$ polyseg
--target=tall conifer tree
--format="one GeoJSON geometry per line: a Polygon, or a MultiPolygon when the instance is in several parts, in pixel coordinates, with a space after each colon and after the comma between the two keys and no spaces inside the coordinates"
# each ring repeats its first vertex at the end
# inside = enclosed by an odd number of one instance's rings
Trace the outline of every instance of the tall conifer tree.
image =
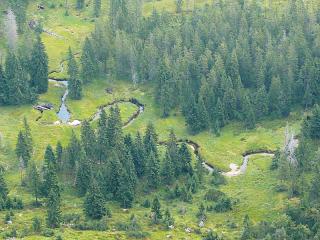
{"type": "Polygon", "coordinates": [[[68,74],[69,76],[68,87],[70,98],[76,100],[80,100],[82,96],[82,82],[80,78],[79,79],[78,66],[73,53],[72,54],[71,48],[69,48],[68,59],[68,74]]]}
{"type": "Polygon", "coordinates": [[[31,86],[36,88],[38,93],[43,93],[47,92],[48,88],[48,58],[47,54],[45,50],[45,47],[41,40],[40,36],[38,36],[37,39],[36,43],[34,44],[33,49],[31,55],[30,70],[31,86]]]}

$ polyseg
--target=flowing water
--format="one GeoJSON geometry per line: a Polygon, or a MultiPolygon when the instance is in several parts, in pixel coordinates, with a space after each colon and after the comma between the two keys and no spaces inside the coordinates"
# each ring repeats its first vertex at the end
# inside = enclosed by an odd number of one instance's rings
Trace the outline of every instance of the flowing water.
{"type": "Polygon", "coordinates": [[[58,81],[50,79],[49,81],[52,82],[56,83],[57,85],[65,87],[66,90],[65,91],[61,99],[61,103],[58,113],[57,111],[57,115],[59,119],[62,123],[67,123],[69,120],[71,115],[69,110],[68,109],[66,105],[66,99],[68,95],[69,91],[68,90],[68,81],[58,81]]]}

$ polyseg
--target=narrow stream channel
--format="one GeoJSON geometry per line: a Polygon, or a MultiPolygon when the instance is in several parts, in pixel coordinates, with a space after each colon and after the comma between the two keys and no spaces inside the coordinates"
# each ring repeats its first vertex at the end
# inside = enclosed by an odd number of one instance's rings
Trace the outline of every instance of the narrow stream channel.
{"type": "Polygon", "coordinates": [[[57,111],[57,115],[59,119],[62,123],[67,123],[70,119],[71,114],[70,113],[66,105],[66,100],[69,92],[68,89],[68,81],[59,81],[51,79],[49,79],[49,81],[61,86],[63,86],[65,89],[65,91],[61,99],[61,103],[58,113],[57,111]]]}

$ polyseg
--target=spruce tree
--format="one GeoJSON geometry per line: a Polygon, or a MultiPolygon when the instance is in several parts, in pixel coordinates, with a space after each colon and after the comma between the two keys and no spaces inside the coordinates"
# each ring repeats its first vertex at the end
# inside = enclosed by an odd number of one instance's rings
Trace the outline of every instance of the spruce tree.
{"type": "Polygon", "coordinates": [[[135,169],[135,167],[130,150],[127,145],[122,144],[118,146],[117,153],[120,159],[122,165],[128,177],[127,185],[128,183],[132,188],[133,189],[135,188],[137,181],[137,175],[135,169]]]}
{"type": "Polygon", "coordinates": [[[168,185],[172,184],[174,180],[175,176],[175,168],[174,168],[172,160],[168,152],[169,151],[167,151],[164,158],[161,171],[161,175],[164,183],[168,185]]]}
{"type": "Polygon", "coordinates": [[[110,160],[107,168],[107,172],[108,188],[109,192],[113,194],[115,198],[117,196],[118,190],[120,187],[120,178],[123,173],[124,175],[124,170],[117,155],[113,152],[112,152],[110,156],[110,160]]]}
{"type": "Polygon", "coordinates": [[[15,105],[20,104],[20,100],[17,95],[16,97],[17,85],[16,73],[18,66],[18,61],[15,55],[12,51],[9,51],[6,56],[5,63],[5,80],[7,84],[3,86],[7,88],[3,90],[7,90],[6,96],[7,98],[6,103],[11,105],[15,105]]]}
{"type": "Polygon", "coordinates": [[[251,238],[252,236],[252,224],[250,220],[248,215],[245,215],[243,223],[244,228],[242,233],[241,236],[241,240],[246,240],[251,238]]]}
{"type": "Polygon", "coordinates": [[[24,132],[23,130],[24,137],[28,148],[28,152],[29,151],[31,155],[33,151],[33,141],[31,133],[31,129],[27,121],[26,117],[24,117],[23,122],[24,128],[24,132]]]}
{"type": "Polygon", "coordinates": [[[245,96],[244,98],[243,107],[244,123],[247,129],[253,129],[255,126],[255,116],[253,108],[250,100],[248,96],[245,96]]]}
{"type": "Polygon", "coordinates": [[[180,160],[179,153],[178,154],[179,149],[178,147],[177,140],[176,136],[173,130],[171,130],[169,136],[169,140],[167,144],[167,152],[169,156],[171,161],[174,168],[174,173],[176,177],[180,175],[182,168],[182,164],[180,160]]]}
{"type": "Polygon", "coordinates": [[[76,181],[75,185],[79,196],[84,196],[86,193],[89,187],[90,182],[92,174],[91,166],[89,162],[83,149],[81,149],[80,159],[78,161],[76,175],[76,181]]]}
{"type": "Polygon", "coordinates": [[[81,75],[83,83],[86,84],[90,82],[92,82],[93,78],[96,76],[97,72],[97,63],[95,60],[94,54],[91,42],[88,37],[87,39],[86,37],[85,41],[81,57],[80,62],[81,60],[81,75]]]}
{"type": "Polygon", "coordinates": [[[311,116],[305,119],[304,122],[303,126],[303,130],[302,130],[304,135],[309,137],[313,139],[320,139],[320,107],[319,105],[315,105],[315,107],[313,108],[311,116]]]}
{"type": "MultiPolygon", "coordinates": [[[[57,187],[54,185],[58,183],[55,182],[57,177],[56,174],[57,169],[56,168],[56,161],[53,150],[51,146],[52,145],[48,145],[45,151],[44,162],[43,171],[43,175],[42,194],[47,197],[52,189],[52,188],[57,187]]],[[[55,191],[54,194],[56,193],[55,191]]]]}
{"type": "Polygon", "coordinates": [[[169,227],[174,225],[174,219],[171,214],[168,208],[167,208],[164,214],[164,218],[163,220],[165,225],[168,230],[169,228],[169,227]]]}
{"type": "Polygon", "coordinates": [[[132,184],[130,184],[130,180],[131,181],[127,173],[123,173],[120,177],[119,181],[120,185],[117,193],[118,199],[122,208],[131,208],[134,198],[134,190],[132,186],[132,184]]]}
{"type": "Polygon", "coordinates": [[[152,215],[153,213],[153,223],[160,223],[158,222],[162,219],[161,206],[160,202],[158,198],[159,197],[155,197],[152,203],[151,210],[152,215]]]}
{"type": "Polygon", "coordinates": [[[57,167],[59,171],[62,167],[63,161],[63,154],[64,150],[60,141],[58,141],[56,147],[56,151],[55,151],[57,166],[57,167]]]}
{"type": "Polygon", "coordinates": [[[151,151],[148,157],[147,162],[147,173],[146,171],[147,177],[147,181],[150,188],[157,188],[160,184],[160,169],[158,157],[151,151]]]}
{"type": "Polygon", "coordinates": [[[94,0],[94,15],[95,17],[99,17],[100,16],[101,8],[101,0],[94,0]]]}
{"type": "Polygon", "coordinates": [[[29,164],[27,171],[27,185],[28,187],[31,191],[35,198],[35,202],[37,206],[38,204],[38,198],[40,197],[41,193],[41,181],[39,172],[35,163],[33,162],[35,161],[31,161],[29,164]]]}
{"type": "Polygon", "coordinates": [[[204,172],[205,170],[203,166],[204,161],[201,155],[199,153],[198,156],[196,159],[195,168],[194,166],[195,172],[195,173],[197,176],[199,182],[201,183],[203,180],[205,172],[204,172]]]}
{"type": "Polygon", "coordinates": [[[31,55],[30,66],[30,70],[31,86],[36,88],[37,89],[37,93],[43,93],[47,92],[48,88],[48,58],[47,54],[45,50],[45,47],[39,35],[36,42],[33,47],[31,55]]]}
{"type": "Polygon", "coordinates": [[[176,13],[181,13],[182,11],[183,0],[176,0],[176,13]]]}
{"type": "Polygon", "coordinates": [[[223,82],[221,84],[224,94],[223,95],[222,101],[223,103],[225,116],[226,120],[231,120],[235,117],[236,111],[236,103],[237,105],[236,95],[234,91],[230,77],[226,77],[228,78],[223,78],[223,82]]]}
{"type": "Polygon", "coordinates": [[[279,116],[280,112],[279,97],[281,93],[281,85],[280,78],[278,77],[273,77],[272,80],[269,92],[269,96],[270,110],[279,116]]]}
{"type": "Polygon", "coordinates": [[[147,127],[143,141],[144,143],[145,155],[148,156],[149,156],[152,151],[157,158],[158,156],[158,151],[157,147],[158,137],[153,124],[151,123],[149,123],[147,127]]]}
{"type": "Polygon", "coordinates": [[[199,121],[199,110],[205,111],[202,109],[198,109],[198,107],[196,104],[195,99],[193,95],[191,95],[190,98],[189,106],[186,108],[188,109],[186,113],[186,122],[192,134],[196,134],[201,130],[201,126],[200,125],[202,122],[199,121]]]}
{"type": "Polygon", "coordinates": [[[60,226],[61,220],[61,212],[60,208],[61,202],[60,195],[60,191],[59,187],[57,187],[50,189],[50,190],[47,201],[47,217],[46,222],[47,220],[47,226],[51,228],[57,228],[60,226]]]}
{"type": "Polygon", "coordinates": [[[106,127],[107,134],[108,144],[110,148],[115,147],[123,141],[122,123],[121,121],[120,110],[118,106],[115,107],[110,109],[110,114],[107,120],[107,129],[106,127]]]}
{"type": "Polygon", "coordinates": [[[26,69],[23,68],[19,60],[12,51],[9,51],[6,57],[5,66],[5,77],[7,84],[7,103],[5,104],[12,105],[18,105],[35,102],[36,96],[33,90],[30,86],[28,75],[26,69]]]}
{"type": "Polygon", "coordinates": [[[2,170],[0,170],[0,202],[1,200],[5,201],[7,198],[9,192],[8,189],[7,185],[4,178],[4,171],[2,170]]]}
{"type": "Polygon", "coordinates": [[[82,82],[80,78],[79,79],[78,66],[73,53],[72,54],[71,48],[69,48],[68,61],[68,73],[69,77],[68,86],[69,94],[70,98],[76,100],[80,100],[82,96],[82,82]]]}
{"type": "MultiPolygon", "coordinates": [[[[46,181],[49,178],[45,178],[46,184],[50,182],[50,185],[46,185],[48,186],[47,191],[48,192],[47,197],[47,226],[51,228],[57,228],[60,226],[61,220],[61,212],[60,208],[61,204],[61,190],[59,185],[58,180],[56,169],[53,165],[54,164],[48,164],[51,165],[50,170],[50,174],[47,176],[50,176],[50,181],[46,181]]],[[[44,160],[47,164],[53,160],[48,158],[52,158],[52,149],[50,149],[50,144],[47,149],[47,154],[46,154],[48,159],[44,160]]]]}
{"type": "Polygon", "coordinates": [[[97,158],[96,147],[96,139],[95,134],[92,128],[91,127],[89,122],[85,120],[86,121],[83,121],[81,128],[81,137],[82,145],[85,151],[86,155],[86,156],[89,160],[93,161],[97,158]]]}
{"type": "Polygon", "coordinates": [[[85,5],[85,0],[77,0],[76,3],[76,8],[79,10],[83,9],[85,5]]]}
{"type": "Polygon", "coordinates": [[[198,105],[198,116],[199,126],[201,130],[206,130],[209,126],[209,115],[204,103],[203,99],[200,97],[199,96],[198,105]]]}
{"type": "Polygon", "coordinates": [[[16,146],[16,154],[18,159],[22,158],[24,166],[27,166],[29,161],[31,157],[31,155],[29,151],[29,149],[26,142],[25,135],[24,135],[21,130],[18,135],[18,138],[16,146]]]}
{"type": "Polygon", "coordinates": [[[205,235],[206,236],[202,239],[205,240],[221,240],[223,239],[219,237],[217,233],[211,230],[205,235]]]}
{"type": "Polygon", "coordinates": [[[0,105],[6,105],[8,100],[8,89],[7,82],[5,77],[5,73],[4,73],[2,65],[0,63],[0,105]]]}
{"type": "Polygon", "coordinates": [[[180,170],[184,173],[187,173],[191,175],[193,174],[192,161],[191,153],[190,152],[186,144],[184,143],[183,142],[179,150],[179,157],[182,165],[182,169],[180,170]]]}
{"type": "Polygon", "coordinates": [[[224,126],[225,124],[226,119],[225,118],[224,108],[222,103],[219,97],[216,104],[215,113],[215,117],[216,121],[215,122],[216,126],[215,127],[217,130],[224,126]]]}
{"type": "Polygon", "coordinates": [[[135,166],[136,172],[138,177],[142,177],[145,173],[146,169],[146,164],[145,160],[146,160],[145,152],[143,142],[141,136],[139,132],[137,132],[137,134],[133,144],[133,149],[132,156],[133,162],[135,166]]]}
{"type": "Polygon", "coordinates": [[[320,199],[320,194],[318,190],[320,186],[320,172],[318,168],[316,171],[316,174],[311,183],[311,185],[310,189],[308,193],[308,199],[311,205],[317,205],[320,199]]]}
{"type": "Polygon", "coordinates": [[[279,106],[279,112],[280,116],[284,117],[288,117],[290,112],[290,105],[288,97],[286,93],[283,89],[281,89],[280,94],[278,98],[279,106]]]}
{"type": "Polygon", "coordinates": [[[260,119],[268,114],[269,110],[269,105],[268,96],[264,86],[263,84],[258,90],[256,94],[255,95],[254,102],[255,112],[255,116],[258,118],[256,119],[260,119]]]}
{"type": "Polygon", "coordinates": [[[92,219],[100,219],[104,216],[106,215],[106,211],[104,199],[99,186],[94,178],[92,179],[91,179],[89,188],[84,201],[84,212],[86,216],[92,219]]]}
{"type": "Polygon", "coordinates": [[[108,150],[108,146],[109,140],[108,142],[107,127],[107,117],[106,113],[104,109],[101,109],[100,117],[98,121],[97,138],[97,143],[96,148],[97,154],[97,158],[101,165],[102,162],[106,162],[107,158],[108,150]]]}
{"type": "Polygon", "coordinates": [[[73,130],[72,133],[70,141],[66,149],[68,162],[70,168],[73,169],[75,166],[77,161],[78,161],[81,151],[81,144],[77,137],[76,136],[73,130]]]}

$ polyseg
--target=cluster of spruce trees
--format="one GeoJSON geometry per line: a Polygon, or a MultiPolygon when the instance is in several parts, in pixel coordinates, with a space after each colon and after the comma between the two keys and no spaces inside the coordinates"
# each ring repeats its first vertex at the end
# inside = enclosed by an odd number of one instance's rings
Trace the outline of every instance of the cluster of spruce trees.
{"type": "MultiPolygon", "coordinates": [[[[79,195],[84,196],[88,193],[95,192],[95,194],[101,193],[101,198],[107,200],[117,200],[123,208],[131,207],[133,202],[138,185],[142,186],[146,189],[150,190],[158,188],[162,183],[170,185],[181,175],[186,175],[191,178],[195,174],[191,162],[191,154],[188,149],[187,145],[183,144],[179,147],[174,133],[171,133],[164,159],[160,161],[161,156],[158,150],[158,137],[152,124],[149,124],[143,137],[138,133],[134,138],[130,135],[123,136],[122,127],[119,108],[111,108],[108,116],[103,110],[98,123],[98,128],[96,133],[87,121],[83,122],[81,129],[81,138],[80,140],[73,134],[67,147],[63,150],[64,154],[61,164],[67,172],[74,172],[75,176],[75,185],[79,195]],[[91,188],[95,189],[93,192],[91,188]]],[[[88,215],[94,218],[97,217],[91,214],[88,215]]],[[[91,194],[87,194],[89,198],[91,194]]]]}
{"type": "MultiPolygon", "coordinates": [[[[294,105],[299,104],[307,108],[319,101],[319,75],[320,17],[319,10],[310,8],[301,0],[292,0],[278,8],[268,7],[255,1],[217,1],[200,9],[196,9],[191,13],[172,14],[165,12],[159,13],[155,9],[150,17],[142,17],[142,1],[112,0],[110,4],[108,23],[98,22],[92,36],[86,42],[84,53],[99,65],[99,72],[109,74],[110,78],[130,78],[134,83],[151,82],[156,85],[155,98],[161,107],[163,117],[169,116],[171,110],[177,107],[181,109],[191,131],[195,133],[205,129],[213,129],[218,133],[220,128],[233,119],[244,121],[248,128],[254,127],[256,121],[268,115],[287,116],[294,105]]],[[[95,67],[83,61],[82,65],[87,68],[84,72],[88,74],[95,72],[95,67]]],[[[185,1],[179,1],[183,5],[185,1]]]]}
{"type": "Polygon", "coordinates": [[[1,3],[4,8],[2,9],[9,8],[14,12],[14,13],[17,24],[18,33],[21,34],[26,32],[26,24],[27,16],[26,11],[29,4],[29,0],[5,0],[1,2],[1,3]]]}
{"type": "Polygon", "coordinates": [[[45,151],[43,168],[39,171],[32,159],[32,139],[29,126],[25,120],[24,129],[19,133],[16,150],[18,158],[23,162],[22,167],[27,167],[26,184],[35,197],[37,205],[39,197],[46,197],[48,201],[48,227],[58,227],[61,220],[60,206],[61,202],[61,189],[58,183],[58,175],[66,175],[75,187],[79,196],[85,196],[84,211],[88,218],[99,219],[108,213],[104,202],[111,200],[118,201],[123,208],[130,208],[133,203],[137,189],[148,191],[156,189],[162,185],[173,185],[178,178],[183,177],[187,183],[180,195],[190,199],[190,195],[195,192],[202,178],[203,168],[200,161],[193,167],[191,153],[185,143],[180,144],[173,131],[170,135],[168,142],[159,143],[158,138],[153,125],[149,124],[143,136],[138,132],[135,137],[123,134],[119,107],[110,108],[109,115],[102,109],[96,132],[91,126],[89,122],[84,121],[81,127],[81,139],[73,132],[70,141],[64,149],[59,141],[55,150],[49,145],[45,151]],[[165,156],[161,155],[158,148],[159,144],[165,145],[166,149],[165,156]]]}
{"type": "Polygon", "coordinates": [[[19,161],[19,165],[21,173],[21,177],[24,169],[26,169],[25,177],[22,180],[22,185],[28,188],[35,198],[34,206],[39,206],[40,204],[38,200],[40,198],[45,197],[47,201],[47,223],[48,227],[55,228],[60,226],[61,218],[60,203],[61,205],[61,189],[58,182],[58,172],[57,163],[61,157],[62,149],[60,144],[57,145],[56,154],[50,145],[47,146],[44,156],[44,163],[40,172],[33,159],[33,141],[30,127],[25,117],[24,119],[24,128],[19,132],[16,147],[16,154],[19,161]]]}
{"type": "Polygon", "coordinates": [[[19,209],[23,209],[24,206],[22,200],[17,198],[16,197],[12,198],[8,196],[9,191],[6,183],[4,179],[4,168],[0,166],[0,211],[6,210],[19,209]]]}
{"type": "MultiPolygon", "coordinates": [[[[93,3],[93,12],[95,17],[99,17],[100,16],[101,8],[101,0],[94,0],[93,3]]],[[[86,6],[85,0],[76,0],[76,9],[81,10],[85,8],[86,6]]]]}
{"type": "Polygon", "coordinates": [[[48,89],[48,58],[43,44],[39,36],[33,46],[30,54],[24,54],[16,55],[12,49],[7,54],[5,62],[5,69],[0,64],[0,105],[20,105],[34,102],[37,98],[37,94],[45,93],[48,89]]]}

